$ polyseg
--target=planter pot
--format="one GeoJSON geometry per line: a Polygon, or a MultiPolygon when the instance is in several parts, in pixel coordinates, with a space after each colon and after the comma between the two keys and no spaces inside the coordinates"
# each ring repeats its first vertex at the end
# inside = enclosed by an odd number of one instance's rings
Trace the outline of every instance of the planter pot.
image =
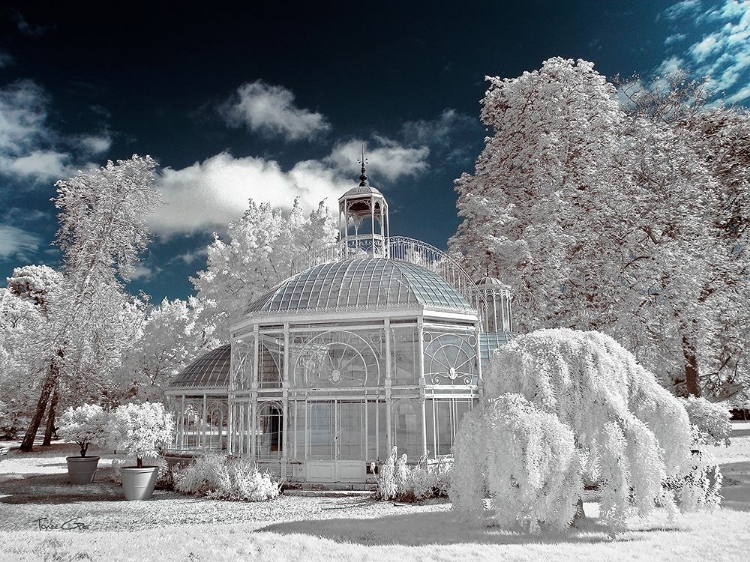
{"type": "Polygon", "coordinates": [[[68,470],[68,479],[71,484],[87,484],[92,482],[95,474],[100,456],[87,456],[85,457],[75,456],[66,457],[68,470]]]}
{"type": "Polygon", "coordinates": [[[127,500],[145,500],[150,498],[153,493],[159,470],[159,466],[145,466],[140,468],[136,467],[125,467],[121,469],[122,480],[125,498],[127,500]]]}

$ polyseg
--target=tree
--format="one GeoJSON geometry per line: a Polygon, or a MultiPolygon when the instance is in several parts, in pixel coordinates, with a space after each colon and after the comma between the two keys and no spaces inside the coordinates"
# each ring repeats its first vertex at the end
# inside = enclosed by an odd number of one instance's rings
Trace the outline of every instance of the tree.
{"type": "Polygon", "coordinates": [[[229,242],[225,243],[217,236],[208,249],[207,269],[199,272],[192,280],[198,298],[204,307],[200,320],[201,324],[216,326],[214,336],[221,342],[229,341],[229,325],[245,313],[247,306],[294,273],[301,270],[302,266],[316,250],[335,241],[337,229],[334,221],[323,202],[305,219],[297,199],[290,213],[285,215],[281,209],[274,209],[267,203],[257,204],[251,199],[248,208],[240,220],[229,224],[228,231],[229,242]]]}
{"type": "MultiPolygon", "coordinates": [[[[60,273],[47,266],[30,265],[14,269],[12,276],[7,281],[0,322],[5,327],[3,339],[8,362],[3,370],[7,378],[4,387],[8,389],[5,394],[14,406],[8,413],[12,418],[18,419],[28,411],[32,393],[38,392],[38,379],[45,366],[38,359],[44,355],[43,341],[50,319],[54,314],[65,292],[65,279],[60,273]]],[[[50,444],[53,432],[54,414],[59,398],[59,390],[56,385],[52,392],[50,411],[47,421],[44,439],[44,444],[50,444]]]]}
{"type": "MultiPolygon", "coordinates": [[[[66,391],[82,397],[103,388],[120,360],[121,352],[132,340],[137,308],[123,290],[122,282],[128,280],[130,271],[148,241],[148,230],[145,222],[149,212],[160,200],[154,185],[155,162],[148,156],[143,158],[136,155],[125,161],[111,162],[99,169],[57,182],[57,196],[54,200],[60,224],[56,241],[63,253],[63,271],[65,286],[46,323],[44,333],[39,336],[44,373],[33,417],[20,447],[26,452],[32,449],[35,436],[52,397],[64,385],[66,391]]],[[[54,410],[50,410],[48,419],[54,420],[54,410]]]]}
{"type": "MultiPolygon", "coordinates": [[[[750,208],[746,186],[750,180],[750,115],[746,110],[719,105],[710,107],[705,104],[710,97],[704,81],[687,80],[684,72],[678,72],[645,85],[634,79],[620,87],[629,102],[627,109],[639,132],[656,129],[675,138],[662,154],[661,160],[678,170],[693,170],[692,178],[678,191],[684,200],[687,194],[699,208],[688,214],[690,228],[683,228],[683,234],[700,227],[699,240],[693,240],[692,259],[685,260],[690,278],[697,281],[697,315],[701,320],[683,337],[684,375],[679,376],[679,369],[673,369],[672,383],[685,394],[698,395],[705,390],[715,399],[725,399],[750,387],[750,368],[744,343],[750,334],[750,286],[747,282],[748,262],[748,225],[750,221],[750,208]],[[681,162],[674,161],[684,154],[681,162]]],[[[663,205],[678,217],[683,215],[663,205]]]]}
{"type": "Polygon", "coordinates": [[[141,400],[162,401],[164,397],[164,387],[174,375],[195,359],[200,352],[216,348],[220,343],[212,336],[216,326],[203,324],[199,319],[203,314],[203,303],[193,296],[186,301],[178,299],[171,301],[165,298],[160,305],[149,309],[146,315],[138,337],[131,348],[127,351],[119,379],[125,386],[121,392],[136,396],[141,400]]]}
{"type": "Polygon", "coordinates": [[[494,129],[477,161],[474,175],[465,174],[456,181],[459,214],[464,219],[448,246],[473,277],[495,276],[512,286],[517,326],[521,332],[556,327],[600,330],[616,337],[678,394],[699,396],[705,388],[714,398],[727,398],[748,384],[746,342],[750,315],[747,275],[746,201],[748,138],[747,118],[743,112],[701,111],[703,95],[698,84],[662,95],[632,96],[636,108],[627,113],[615,100],[615,89],[587,63],[555,58],[545,62],[541,70],[510,79],[489,78],[491,85],[483,101],[482,120],[494,129]]]}
{"type": "MultiPolygon", "coordinates": [[[[691,427],[684,406],[659,384],[653,375],[636,362],[634,356],[605,334],[562,329],[538,331],[519,337],[497,351],[485,376],[485,403],[465,416],[456,437],[454,479],[451,494],[457,507],[464,512],[476,509],[484,486],[497,493],[499,502],[511,502],[510,516],[505,515],[506,503],[497,512],[501,523],[513,523],[516,519],[528,520],[533,531],[540,522],[559,527],[569,524],[575,512],[570,506],[581,498],[584,481],[597,482],[602,495],[601,514],[616,527],[622,524],[629,508],[634,505],[642,516],[652,512],[657,501],[674,509],[670,492],[661,485],[670,478],[682,479],[682,497],[701,488],[699,483],[684,477],[691,473],[691,427]]],[[[712,489],[703,495],[701,505],[718,504],[718,490],[712,489]]]]}
{"type": "Polygon", "coordinates": [[[623,117],[616,100],[614,87],[594,71],[592,63],[554,58],[544,62],[542,69],[511,79],[489,78],[490,87],[483,100],[482,121],[495,130],[495,135],[487,138],[485,148],[477,160],[475,175],[465,174],[456,181],[459,215],[464,218],[457,233],[449,242],[449,251],[463,256],[463,266],[475,279],[488,275],[501,278],[512,287],[517,324],[522,331],[555,326],[592,327],[609,319],[611,302],[600,286],[602,274],[608,275],[614,244],[592,247],[591,223],[605,225],[612,220],[617,193],[608,200],[604,195],[612,184],[621,183],[615,174],[620,171],[610,164],[617,153],[617,140],[623,117]]]}
{"type": "Polygon", "coordinates": [[[26,266],[14,269],[12,276],[8,280],[8,288],[0,288],[0,385],[3,389],[2,406],[0,410],[0,426],[6,435],[14,437],[19,428],[23,416],[28,412],[33,395],[37,390],[38,377],[35,373],[39,366],[36,360],[39,355],[39,334],[42,333],[49,313],[49,303],[60,290],[62,282],[62,276],[51,268],[44,266],[26,266]]]}

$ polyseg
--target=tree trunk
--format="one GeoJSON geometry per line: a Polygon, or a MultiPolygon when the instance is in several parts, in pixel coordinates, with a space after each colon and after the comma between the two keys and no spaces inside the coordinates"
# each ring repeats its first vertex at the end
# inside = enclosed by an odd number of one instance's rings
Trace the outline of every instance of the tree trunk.
{"type": "Polygon", "coordinates": [[[56,414],[56,410],[59,399],[59,381],[56,381],[52,394],[44,437],[42,446],[50,446],[55,427],[56,414]]]}
{"type": "Polygon", "coordinates": [[[695,345],[689,340],[687,336],[683,336],[682,340],[683,346],[683,353],[685,361],[685,378],[687,395],[692,396],[701,397],[701,392],[699,374],[695,345]]]}
{"type": "Polygon", "coordinates": [[[59,366],[57,361],[57,357],[63,357],[63,350],[58,350],[56,356],[51,359],[44,380],[34,415],[20,446],[20,450],[24,452],[31,452],[37,432],[44,416],[51,394],[57,383],[59,375],[59,366]]]}

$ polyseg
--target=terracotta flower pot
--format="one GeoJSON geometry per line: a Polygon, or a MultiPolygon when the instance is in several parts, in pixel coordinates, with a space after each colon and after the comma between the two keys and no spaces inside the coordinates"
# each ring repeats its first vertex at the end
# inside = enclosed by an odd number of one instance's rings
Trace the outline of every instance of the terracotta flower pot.
{"type": "Polygon", "coordinates": [[[88,456],[84,457],[78,456],[70,456],[66,457],[68,470],[68,479],[71,484],[87,484],[92,482],[98,465],[99,456],[88,456]]]}
{"type": "Polygon", "coordinates": [[[145,500],[150,498],[153,493],[159,470],[159,466],[145,466],[140,468],[136,467],[125,467],[121,469],[123,487],[126,500],[145,500]]]}

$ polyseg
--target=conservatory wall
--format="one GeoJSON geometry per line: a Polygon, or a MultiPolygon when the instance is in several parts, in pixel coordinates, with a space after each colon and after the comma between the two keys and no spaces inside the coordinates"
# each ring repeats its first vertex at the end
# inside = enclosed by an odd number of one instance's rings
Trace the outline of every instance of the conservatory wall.
{"type": "Polygon", "coordinates": [[[477,399],[479,370],[478,324],[475,316],[459,315],[453,318],[404,317],[338,322],[267,324],[261,321],[245,327],[246,333],[233,336],[229,393],[229,451],[233,454],[253,456],[264,466],[290,479],[327,482],[375,479],[369,464],[383,461],[395,445],[412,460],[435,459],[450,453],[458,421],[477,399]]]}
{"type": "Polygon", "coordinates": [[[175,438],[169,449],[182,451],[207,450],[222,450],[228,447],[228,414],[227,391],[231,361],[231,349],[229,345],[224,345],[200,356],[177,375],[166,391],[168,407],[175,417],[176,427],[175,438]]]}
{"type": "Polygon", "coordinates": [[[227,448],[228,440],[228,406],[225,390],[217,395],[186,393],[178,395],[168,396],[168,407],[175,417],[176,430],[174,442],[170,448],[176,450],[184,451],[197,450],[206,450],[220,451],[227,448]]]}

